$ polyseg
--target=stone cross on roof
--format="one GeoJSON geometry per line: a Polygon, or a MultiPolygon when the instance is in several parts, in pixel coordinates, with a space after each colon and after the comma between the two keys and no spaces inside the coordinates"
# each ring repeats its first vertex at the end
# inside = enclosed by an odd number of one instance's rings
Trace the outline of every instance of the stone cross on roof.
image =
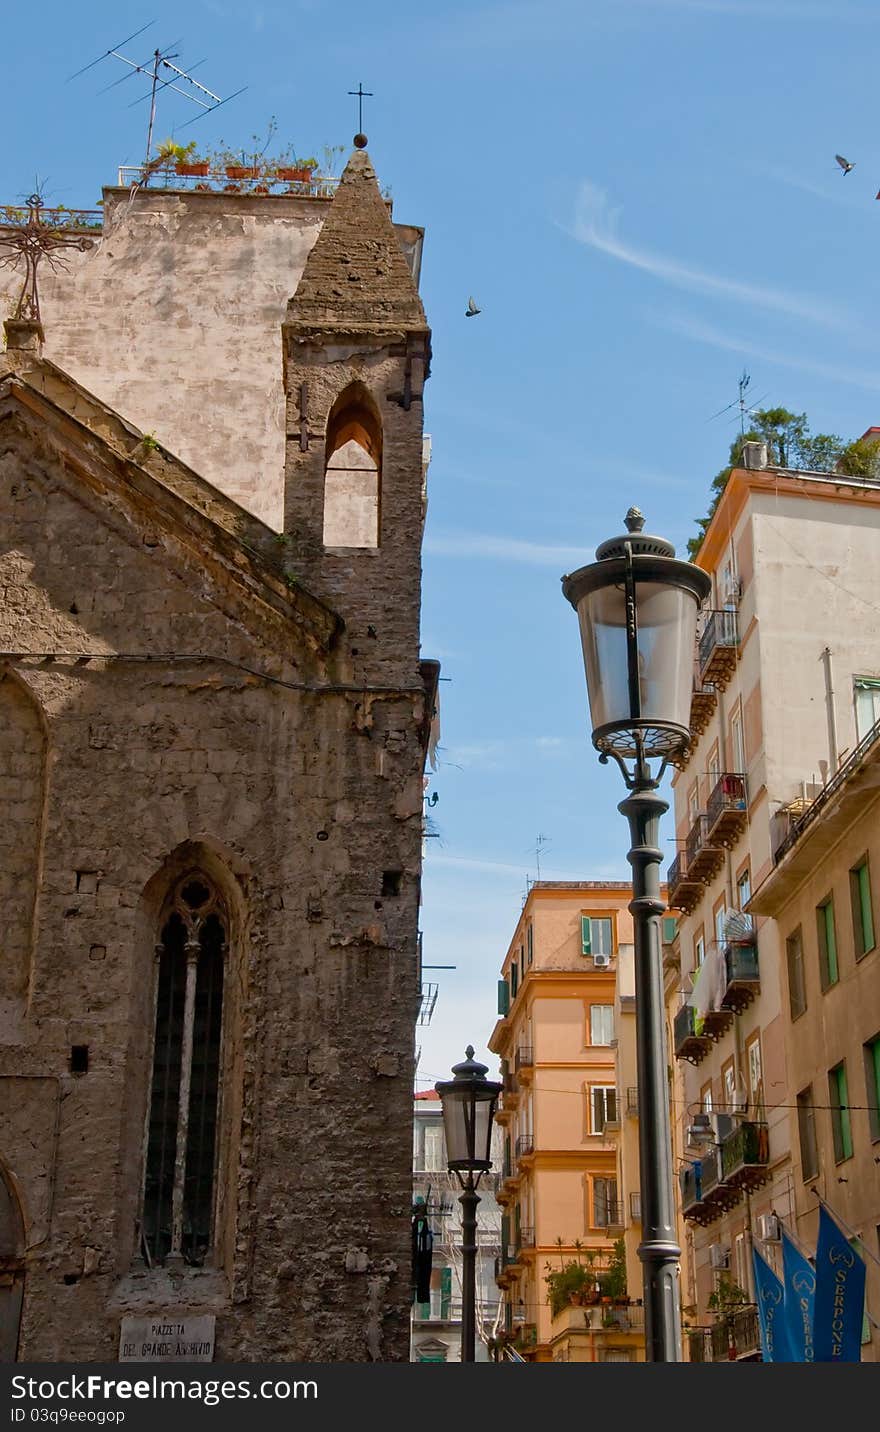
{"type": "Polygon", "coordinates": [[[67,267],[57,250],[71,247],[84,252],[94,247],[94,241],[90,238],[65,232],[70,220],[63,218],[67,211],[49,209],[50,221],[46,222],[43,217],[43,204],[39,195],[31,194],[26,201],[27,217],[23,219],[16,217],[20,211],[10,210],[0,211],[4,227],[0,229],[0,248],[11,249],[10,253],[0,259],[0,266],[16,268],[24,258],[24,279],[12,320],[40,324],[40,318],[37,280],[39,263],[44,257],[54,271],[63,270],[67,267]]]}

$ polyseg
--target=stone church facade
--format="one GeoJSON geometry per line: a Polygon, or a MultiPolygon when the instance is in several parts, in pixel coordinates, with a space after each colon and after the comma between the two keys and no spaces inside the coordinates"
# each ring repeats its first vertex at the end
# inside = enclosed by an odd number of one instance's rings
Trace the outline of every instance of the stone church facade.
{"type": "Polygon", "coordinates": [[[234,497],[216,479],[224,447],[235,465],[234,437],[215,438],[211,482],[112,406],[114,321],[98,290],[82,328],[100,347],[106,372],[90,391],[83,346],[67,371],[46,324],[8,320],[0,384],[0,1357],[24,1360],[116,1360],[124,1327],[194,1319],[212,1330],[214,1359],[312,1361],[408,1359],[413,1029],[419,996],[417,940],[425,757],[436,700],[437,665],[419,657],[420,553],[425,508],[422,397],[431,340],[414,278],[365,151],[356,153],[310,233],[276,336],[283,414],[282,532],[245,505],[260,473],[239,467],[234,497]]]}

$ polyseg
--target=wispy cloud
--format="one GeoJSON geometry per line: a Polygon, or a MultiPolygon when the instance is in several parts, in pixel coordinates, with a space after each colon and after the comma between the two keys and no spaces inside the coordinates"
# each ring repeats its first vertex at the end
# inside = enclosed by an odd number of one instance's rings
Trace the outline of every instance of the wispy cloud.
{"type": "Polygon", "coordinates": [[[844,366],[820,362],[770,348],[753,339],[740,337],[725,331],[721,331],[702,321],[677,314],[662,317],[654,316],[652,320],[668,330],[700,343],[820,378],[862,388],[871,391],[880,391],[880,369],[857,370],[844,366]]]}
{"type": "MultiPolygon", "coordinates": [[[[485,876],[495,875],[506,878],[515,875],[524,877],[535,869],[534,855],[525,856],[520,864],[490,860],[480,857],[467,855],[457,856],[431,853],[424,870],[429,873],[431,867],[447,867],[462,871],[468,871],[485,876]]],[[[553,867],[546,853],[542,858],[541,878],[549,880],[627,880],[625,862],[598,864],[592,861],[586,876],[583,869],[569,870],[553,867]]]]}
{"type": "Polygon", "coordinates": [[[836,328],[844,326],[844,320],[840,314],[822,302],[808,297],[711,273],[629,244],[618,236],[618,221],[621,210],[610,205],[607,192],[590,181],[582,181],[578,195],[574,226],[570,232],[580,242],[676,287],[712,296],[734,300],[836,328]]]}
{"type": "Polygon", "coordinates": [[[570,570],[589,561],[591,557],[587,548],[548,545],[520,539],[484,534],[457,532],[435,533],[427,535],[423,548],[431,555],[458,558],[484,558],[536,566],[548,566],[560,568],[560,572],[570,570]]]}
{"type": "MultiPolygon", "coordinates": [[[[847,187],[840,182],[822,185],[807,178],[798,172],[786,168],[774,166],[749,166],[750,172],[817,198],[824,203],[842,207],[852,212],[857,210],[870,219],[874,217],[870,209],[866,207],[863,196],[852,186],[852,180],[847,187]]],[[[844,177],[831,158],[828,168],[833,169],[839,182],[844,177]]]]}
{"type": "Polygon", "coordinates": [[[478,768],[482,770],[500,770],[515,765],[520,767],[535,756],[549,757],[563,753],[567,745],[563,738],[552,736],[524,737],[495,738],[438,748],[440,762],[465,768],[478,768]]]}

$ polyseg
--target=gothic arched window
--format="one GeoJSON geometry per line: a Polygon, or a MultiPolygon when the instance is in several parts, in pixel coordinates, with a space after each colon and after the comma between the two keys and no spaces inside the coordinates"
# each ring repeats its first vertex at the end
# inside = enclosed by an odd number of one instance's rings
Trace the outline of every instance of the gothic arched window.
{"type": "Polygon", "coordinates": [[[362,384],[353,384],[340,395],[331,412],[327,425],[323,541],[329,547],[375,548],[379,545],[382,442],[381,421],[367,390],[362,384]]]}
{"type": "Polygon", "coordinates": [[[224,965],[228,924],[223,905],[212,883],[201,872],[193,872],[179,882],[164,915],[159,946],[153,1062],[148,1122],[141,1234],[143,1252],[148,1263],[203,1265],[213,1244],[224,965]]]}

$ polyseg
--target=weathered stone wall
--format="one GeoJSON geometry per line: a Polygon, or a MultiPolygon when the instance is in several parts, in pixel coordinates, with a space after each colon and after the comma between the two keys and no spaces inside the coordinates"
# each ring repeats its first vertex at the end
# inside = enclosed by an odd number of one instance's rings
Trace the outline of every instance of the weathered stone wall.
{"type": "MultiPolygon", "coordinates": [[[[64,250],[64,266],[54,273],[45,262],[39,270],[40,307],[46,332],[45,356],[199,472],[207,480],[279,531],[282,525],[285,451],[281,324],[312,247],[331,206],[327,198],[170,191],[154,187],[136,191],[104,188],[104,230],[91,251],[64,250]]],[[[394,227],[413,273],[418,274],[422,233],[414,226],[398,225],[394,227]]],[[[21,285],[20,273],[0,268],[0,318],[10,312],[21,285]]]]}
{"type": "Polygon", "coordinates": [[[8,418],[0,426],[0,582],[16,596],[0,604],[0,650],[15,654],[5,664],[28,689],[47,731],[47,780],[29,1004],[23,1024],[0,1031],[0,1157],[21,1192],[28,1248],[20,1359],[115,1359],[125,1311],[217,1312],[217,1359],[262,1360],[407,1359],[411,1104],[421,826],[421,725],[424,713],[414,646],[397,657],[400,693],[343,690],[354,669],[369,686],[376,673],[352,654],[347,633],[329,653],[268,602],[261,603],[201,558],[194,532],[157,536],[155,515],[133,483],[112,502],[83,481],[72,429],[51,432],[8,418]],[[222,888],[232,912],[223,1073],[217,1266],[174,1275],[139,1265],[137,1239],[157,917],[170,882],[191,864],[202,864],[222,888]],[[70,1073],[71,1046],[88,1045],[88,1073],[70,1073]],[[385,872],[401,872],[398,896],[382,895],[385,872]],[[23,653],[70,653],[48,661],[23,653]]]}
{"type": "Polygon", "coordinates": [[[24,1013],[33,937],[43,803],[44,737],[40,715],[26,687],[0,670],[0,807],[4,811],[0,826],[0,907],[3,916],[0,925],[0,1016],[16,1021],[24,1013]]]}

